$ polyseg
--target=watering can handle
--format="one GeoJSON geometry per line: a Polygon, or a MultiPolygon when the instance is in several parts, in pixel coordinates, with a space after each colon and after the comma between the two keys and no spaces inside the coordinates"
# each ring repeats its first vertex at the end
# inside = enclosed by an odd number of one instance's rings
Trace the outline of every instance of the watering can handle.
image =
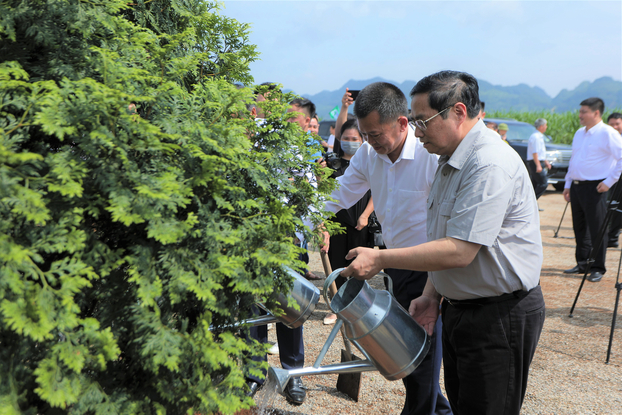
{"type": "Polygon", "coordinates": [[[376,275],[382,276],[385,280],[388,287],[388,290],[392,297],[395,297],[393,291],[393,283],[392,279],[389,275],[384,272],[380,272],[376,275]]]}
{"type": "Polygon", "coordinates": [[[333,312],[336,312],[332,309],[331,305],[331,302],[329,301],[328,296],[329,288],[331,285],[345,268],[339,268],[335,270],[326,278],[323,289],[323,295],[326,303],[333,312]]]}
{"type": "MultiPolygon", "coordinates": [[[[331,303],[328,298],[328,293],[330,285],[331,285],[345,268],[339,268],[332,272],[326,279],[324,284],[323,295],[326,303],[333,312],[336,312],[331,308],[331,303]]],[[[384,272],[380,272],[376,275],[382,276],[387,282],[388,290],[391,296],[395,297],[393,291],[393,283],[392,279],[389,275],[384,272]]]]}

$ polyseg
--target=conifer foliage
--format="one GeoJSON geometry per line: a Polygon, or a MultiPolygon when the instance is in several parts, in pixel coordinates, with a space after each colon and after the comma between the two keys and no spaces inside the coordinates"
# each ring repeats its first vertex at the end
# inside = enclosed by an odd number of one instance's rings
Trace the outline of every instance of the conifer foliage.
{"type": "Polygon", "coordinates": [[[267,124],[256,125],[245,106],[254,98],[249,88],[236,89],[233,82],[253,83],[247,66],[259,55],[248,41],[248,26],[220,15],[219,5],[199,0],[49,0],[21,1],[9,0],[0,2],[0,414],[70,413],[74,414],[163,413],[230,413],[253,404],[244,394],[244,374],[260,370],[249,358],[249,353],[263,351],[265,346],[245,342],[233,328],[209,330],[248,316],[248,308],[257,298],[270,302],[270,293],[288,291],[291,282],[280,266],[296,266],[297,248],[291,242],[294,230],[302,228],[301,216],[320,220],[314,208],[334,183],[323,179],[315,189],[308,173],[321,174],[298,126],[283,121],[288,97],[273,92],[264,104],[267,124]]]}

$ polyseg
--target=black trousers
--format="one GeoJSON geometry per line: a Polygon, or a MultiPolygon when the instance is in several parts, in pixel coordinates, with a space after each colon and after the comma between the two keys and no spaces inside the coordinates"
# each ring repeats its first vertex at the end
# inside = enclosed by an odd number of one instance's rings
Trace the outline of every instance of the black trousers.
{"type": "MultiPolygon", "coordinates": [[[[279,356],[282,367],[287,370],[304,367],[304,356],[303,325],[295,329],[291,329],[281,323],[276,324],[277,343],[279,347],[279,356]]],[[[249,336],[254,339],[262,343],[268,343],[268,335],[267,324],[249,328],[249,336]]],[[[265,379],[266,371],[262,371],[263,375],[262,378],[248,374],[247,379],[263,384],[265,379]]],[[[264,354],[252,356],[252,360],[257,361],[267,361],[267,356],[264,354]]],[[[265,315],[266,312],[258,307],[253,306],[253,311],[258,315],[265,315]]]]}
{"type": "MultiPolygon", "coordinates": [[[[429,352],[420,365],[408,376],[402,379],[406,389],[406,397],[404,407],[401,414],[405,415],[452,414],[449,403],[442,393],[440,387],[439,382],[442,357],[442,345],[441,338],[442,324],[440,318],[436,324],[429,352]]],[[[393,293],[399,304],[407,310],[411,301],[421,295],[427,279],[427,273],[423,272],[394,269],[385,269],[385,272],[393,279],[393,293]]]]}
{"type": "MultiPolygon", "coordinates": [[[[620,232],[622,228],[622,214],[618,212],[614,212],[611,216],[609,226],[608,243],[618,243],[620,232]]],[[[609,189],[608,194],[609,195],[608,200],[614,196],[619,182],[618,182],[609,189]]],[[[618,205],[618,209],[622,209],[622,205],[618,205]]],[[[622,197],[618,198],[622,200],[622,197]]],[[[618,200],[620,203],[622,201],[618,200]]]]}
{"type": "Polygon", "coordinates": [[[592,254],[594,261],[591,266],[590,271],[605,273],[606,269],[605,264],[607,244],[607,232],[599,235],[605,219],[607,206],[607,193],[601,193],[597,192],[596,187],[602,180],[588,181],[573,182],[570,188],[571,208],[576,244],[575,258],[578,265],[586,264],[592,250],[595,245],[600,245],[599,249],[592,254]],[[596,243],[601,236],[600,244],[596,243]],[[589,231],[589,237],[585,237],[589,231]]]}
{"type": "Polygon", "coordinates": [[[459,415],[485,414],[490,415],[519,415],[526,391],[529,368],[538,342],[545,318],[545,304],[539,285],[522,298],[515,297],[501,302],[472,306],[454,306],[443,300],[442,307],[443,335],[443,358],[446,391],[454,414],[459,415]]]}
{"type": "Polygon", "coordinates": [[[548,185],[548,181],[547,176],[545,169],[542,169],[541,173],[536,172],[536,165],[533,160],[529,160],[528,163],[531,181],[534,188],[535,194],[537,199],[544,193],[548,185]]]}
{"type": "MultiPolygon", "coordinates": [[[[334,235],[330,237],[330,247],[328,255],[332,270],[348,267],[353,260],[346,260],[345,258],[349,251],[357,247],[367,247],[369,242],[369,232],[367,226],[359,231],[354,227],[342,222],[339,222],[341,226],[346,227],[346,233],[334,235]]],[[[338,290],[346,281],[345,277],[338,276],[335,281],[338,290]]]]}

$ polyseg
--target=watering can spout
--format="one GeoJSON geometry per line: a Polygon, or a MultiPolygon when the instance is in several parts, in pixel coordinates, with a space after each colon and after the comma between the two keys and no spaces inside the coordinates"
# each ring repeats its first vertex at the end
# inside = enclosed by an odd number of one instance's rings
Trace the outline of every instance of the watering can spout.
{"type": "Polygon", "coordinates": [[[275,379],[277,387],[277,392],[282,395],[284,395],[284,391],[291,377],[288,370],[270,367],[268,374],[268,378],[275,379]]]}
{"type": "Polygon", "coordinates": [[[288,370],[271,367],[268,372],[268,377],[275,380],[277,385],[277,391],[279,394],[284,395],[284,391],[290,378],[294,377],[314,375],[349,373],[358,373],[377,370],[373,363],[368,360],[357,360],[357,361],[335,364],[317,367],[305,367],[288,370]]]}

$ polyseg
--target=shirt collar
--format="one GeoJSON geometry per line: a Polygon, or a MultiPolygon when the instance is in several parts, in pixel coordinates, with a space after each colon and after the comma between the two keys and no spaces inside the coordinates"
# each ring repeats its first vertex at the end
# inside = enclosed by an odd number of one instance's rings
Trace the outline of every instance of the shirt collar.
{"type": "MultiPolygon", "coordinates": [[[[409,124],[407,136],[403,147],[399,157],[396,159],[395,163],[399,163],[398,162],[403,159],[412,160],[415,158],[415,153],[417,148],[416,143],[417,138],[415,136],[414,131],[414,127],[409,124]]],[[[390,164],[394,164],[389,158],[387,154],[378,154],[378,157],[384,161],[390,164]]]]}
{"type": "Polygon", "coordinates": [[[485,126],[484,122],[480,119],[472,128],[462,140],[459,144],[454,152],[451,156],[443,156],[439,162],[446,162],[457,170],[460,170],[464,164],[475,150],[475,143],[488,131],[492,131],[485,126]]]}
{"type": "MultiPolygon", "coordinates": [[[[586,135],[591,135],[602,128],[604,124],[604,123],[602,120],[588,130],[584,131],[586,135]]],[[[583,127],[584,129],[585,130],[586,128],[587,127],[583,127]]]]}

